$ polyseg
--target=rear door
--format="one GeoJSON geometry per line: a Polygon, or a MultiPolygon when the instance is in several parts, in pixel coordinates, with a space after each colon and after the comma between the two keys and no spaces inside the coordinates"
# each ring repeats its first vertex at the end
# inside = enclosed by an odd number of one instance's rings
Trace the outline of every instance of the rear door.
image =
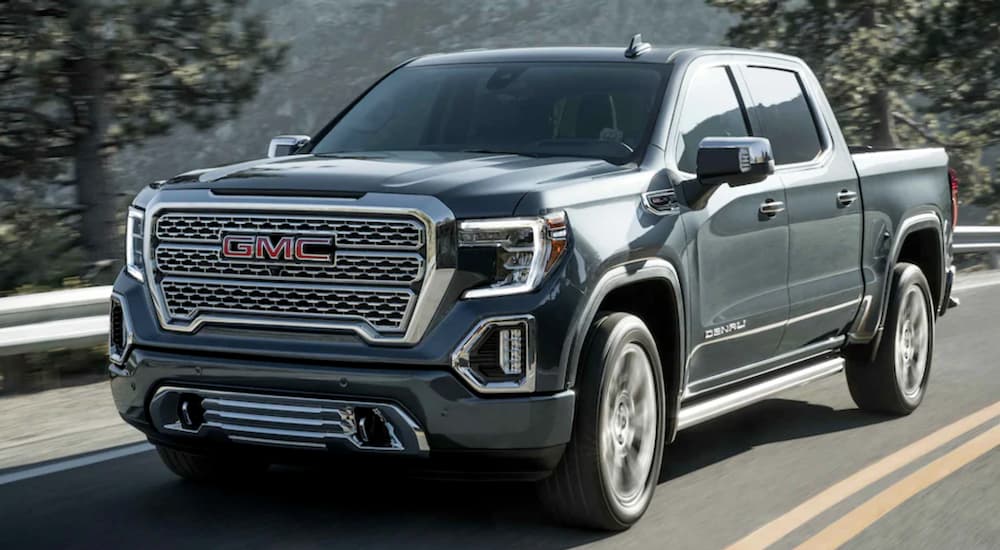
{"type": "Polygon", "coordinates": [[[682,215],[690,242],[685,252],[689,286],[691,351],[688,360],[688,394],[692,395],[733,381],[755,371],[757,364],[773,356],[781,338],[788,309],[787,275],[789,235],[787,214],[784,210],[785,193],[779,177],[773,176],[756,184],[734,187],[724,184],[713,188],[702,187],[695,179],[698,143],[705,137],[741,137],[751,135],[746,113],[735,85],[734,75],[728,67],[707,65],[687,70],[693,72],[681,93],[681,102],[674,123],[672,147],[668,144],[668,159],[674,161],[681,176],[688,208],[682,215]],[[760,210],[767,204],[773,213],[767,215],[760,210]]]}
{"type": "Polygon", "coordinates": [[[774,65],[743,65],[740,70],[748,99],[748,110],[755,135],[769,138],[775,158],[776,174],[784,184],[789,227],[788,289],[789,297],[789,319],[778,353],[792,352],[805,348],[822,348],[845,330],[855,317],[863,287],[860,265],[862,230],[861,200],[858,179],[846,147],[834,148],[832,135],[819,112],[819,106],[809,91],[814,81],[810,75],[801,73],[794,64],[784,65],[778,60],[774,65]]]}

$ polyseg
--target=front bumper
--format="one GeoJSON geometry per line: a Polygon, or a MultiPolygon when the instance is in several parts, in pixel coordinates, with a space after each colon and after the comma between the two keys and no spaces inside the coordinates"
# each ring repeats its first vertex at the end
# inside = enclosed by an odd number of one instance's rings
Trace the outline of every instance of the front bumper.
{"type": "MultiPolygon", "coordinates": [[[[523,453],[550,456],[569,441],[572,428],[575,398],[571,390],[553,394],[494,398],[476,396],[449,371],[420,369],[356,367],[315,363],[249,359],[133,348],[123,366],[111,366],[111,385],[115,403],[122,417],[157,443],[196,451],[218,446],[252,450],[259,447],[252,444],[203,439],[156,429],[150,419],[150,403],[157,390],[165,386],[196,388],[386,404],[397,408],[414,420],[426,439],[428,451],[420,454],[432,457],[456,451],[476,451],[498,455],[523,453]]],[[[348,454],[364,455],[367,450],[354,448],[348,454]]],[[[345,450],[343,446],[330,445],[329,451],[345,450]]]]}
{"type": "Polygon", "coordinates": [[[555,272],[538,292],[472,300],[459,300],[460,284],[450,292],[424,337],[413,346],[371,344],[352,333],[293,330],[278,323],[273,327],[239,328],[222,324],[207,324],[191,334],[165,330],[158,321],[148,287],[122,272],[115,281],[114,292],[121,301],[129,327],[130,344],[136,348],[222,356],[241,354],[249,358],[266,357],[279,361],[350,365],[366,369],[398,368],[409,369],[452,370],[452,354],[461,347],[466,336],[485,319],[516,317],[531,315],[538,338],[532,342],[535,367],[533,390],[540,393],[555,393],[567,388],[566,346],[574,340],[573,323],[566,321],[583,309],[579,285],[555,272]]]}

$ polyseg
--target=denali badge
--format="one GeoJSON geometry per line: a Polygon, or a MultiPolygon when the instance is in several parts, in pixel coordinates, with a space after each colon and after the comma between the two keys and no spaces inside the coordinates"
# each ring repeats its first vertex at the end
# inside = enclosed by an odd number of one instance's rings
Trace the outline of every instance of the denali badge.
{"type": "Polygon", "coordinates": [[[225,235],[222,241],[221,255],[226,258],[239,259],[280,260],[290,261],[294,260],[316,262],[332,262],[334,246],[332,237],[301,237],[270,235],[225,235]]]}
{"type": "Polygon", "coordinates": [[[746,328],[747,324],[747,320],[740,320],[710,329],[705,331],[705,338],[706,340],[734,332],[740,331],[746,328]]]}

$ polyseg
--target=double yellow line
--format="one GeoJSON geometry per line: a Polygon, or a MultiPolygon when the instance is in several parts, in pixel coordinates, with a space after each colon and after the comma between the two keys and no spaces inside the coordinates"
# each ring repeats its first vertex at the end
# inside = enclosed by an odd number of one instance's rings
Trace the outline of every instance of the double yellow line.
{"type": "MultiPolygon", "coordinates": [[[[777,542],[790,533],[834,506],[888,475],[984,424],[1000,417],[1000,401],[959,420],[864,468],[809,499],[798,506],[729,546],[727,550],[736,550],[764,548],[777,542]]],[[[845,543],[886,514],[920,491],[1000,445],[1000,425],[997,425],[902,479],[846,514],[801,545],[800,549],[835,548],[845,543]]]]}

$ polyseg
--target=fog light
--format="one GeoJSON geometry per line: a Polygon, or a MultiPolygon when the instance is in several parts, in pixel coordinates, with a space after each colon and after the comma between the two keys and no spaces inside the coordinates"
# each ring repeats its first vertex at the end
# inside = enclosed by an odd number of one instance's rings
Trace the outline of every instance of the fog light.
{"type": "Polygon", "coordinates": [[[478,324],[463,341],[452,357],[453,367],[475,390],[484,393],[534,392],[535,376],[535,366],[532,346],[534,326],[534,319],[530,315],[487,319],[478,324]]]}
{"type": "Polygon", "coordinates": [[[523,354],[524,332],[522,327],[506,328],[500,330],[500,338],[499,361],[500,367],[503,372],[508,375],[520,375],[523,371],[524,359],[523,354]]]}
{"type": "Polygon", "coordinates": [[[130,321],[124,299],[118,294],[112,294],[109,311],[109,324],[108,353],[110,361],[117,365],[123,365],[132,346],[132,333],[130,321]]]}
{"type": "Polygon", "coordinates": [[[112,300],[110,314],[110,325],[109,332],[111,355],[119,355],[124,348],[125,343],[124,320],[124,316],[121,304],[116,300],[112,300]]]}

